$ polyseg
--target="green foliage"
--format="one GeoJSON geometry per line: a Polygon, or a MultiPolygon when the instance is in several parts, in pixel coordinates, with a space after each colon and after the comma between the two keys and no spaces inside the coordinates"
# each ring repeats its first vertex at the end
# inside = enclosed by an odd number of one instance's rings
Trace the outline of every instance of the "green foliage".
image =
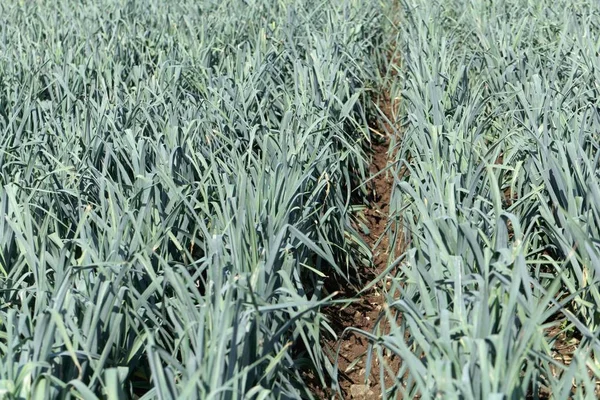
{"type": "Polygon", "coordinates": [[[320,332],[328,326],[318,309],[326,299],[324,276],[335,274],[345,278],[369,256],[350,223],[351,188],[368,174],[363,148],[368,138],[366,109],[369,85],[377,79],[383,30],[381,6],[371,1],[196,1],[188,0],[10,1],[0,3],[0,363],[0,398],[84,397],[113,399],[141,394],[148,398],[310,398],[300,370],[313,367],[322,383],[332,367],[319,345],[320,332]]]}
{"type": "Polygon", "coordinates": [[[553,398],[595,398],[600,371],[600,342],[598,337],[600,293],[600,154],[598,150],[600,119],[598,111],[600,58],[600,8],[592,1],[533,2],[524,0],[438,1],[405,0],[398,38],[402,62],[393,95],[402,98],[402,143],[398,148],[396,189],[391,205],[395,219],[401,220],[409,245],[387,296],[392,330],[379,339],[384,348],[403,359],[395,384],[388,388],[388,396],[403,394],[402,398],[514,399],[551,393],[553,398]],[[570,364],[557,359],[555,349],[561,330],[578,340],[570,364]]]}

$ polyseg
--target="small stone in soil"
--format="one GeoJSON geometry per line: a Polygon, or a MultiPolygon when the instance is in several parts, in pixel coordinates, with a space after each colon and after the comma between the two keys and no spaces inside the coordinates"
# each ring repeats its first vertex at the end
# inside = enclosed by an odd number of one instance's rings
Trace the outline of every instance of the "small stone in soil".
{"type": "Polygon", "coordinates": [[[350,386],[350,390],[351,398],[359,399],[363,399],[373,395],[373,391],[369,390],[369,387],[366,385],[355,385],[357,384],[350,386]]]}

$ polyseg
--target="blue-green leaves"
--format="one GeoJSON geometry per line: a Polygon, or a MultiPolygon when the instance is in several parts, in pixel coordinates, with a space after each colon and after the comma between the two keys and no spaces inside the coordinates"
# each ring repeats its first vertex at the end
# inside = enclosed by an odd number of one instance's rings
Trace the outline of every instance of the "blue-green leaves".
{"type": "Polygon", "coordinates": [[[405,360],[389,393],[426,398],[519,398],[551,395],[555,398],[597,398],[598,368],[594,357],[600,349],[598,338],[598,283],[597,261],[600,256],[597,197],[600,166],[597,141],[600,120],[597,109],[598,43],[586,39],[599,36],[600,10],[594,1],[531,2],[518,0],[429,2],[404,0],[398,41],[403,53],[397,95],[402,95],[403,143],[398,148],[399,166],[409,165],[403,183],[398,185],[391,207],[402,219],[409,244],[405,260],[388,293],[392,329],[383,343],[405,360]]]}
{"type": "Polygon", "coordinates": [[[368,138],[365,91],[378,74],[373,47],[383,35],[381,5],[372,1],[202,1],[182,0],[137,2],[124,0],[31,2],[7,1],[0,4],[0,261],[0,390],[3,394],[26,397],[41,393],[88,398],[222,398],[311,397],[302,381],[301,368],[313,366],[323,384],[332,368],[318,342],[324,323],[321,314],[324,277],[334,274],[344,277],[361,263],[347,260],[350,248],[367,259],[369,254],[351,224],[349,210],[353,185],[367,177],[363,145],[368,138]]]}

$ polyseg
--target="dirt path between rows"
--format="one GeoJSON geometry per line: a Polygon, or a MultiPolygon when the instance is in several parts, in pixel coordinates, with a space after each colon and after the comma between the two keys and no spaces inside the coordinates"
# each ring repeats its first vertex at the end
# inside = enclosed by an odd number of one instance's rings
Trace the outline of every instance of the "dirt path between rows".
{"type": "MultiPolygon", "coordinates": [[[[338,383],[343,399],[381,399],[380,367],[378,358],[374,356],[368,380],[366,376],[366,362],[369,350],[369,340],[360,333],[344,331],[351,327],[372,333],[376,327],[377,320],[385,304],[383,292],[384,279],[366,293],[360,294],[348,285],[340,287],[338,299],[358,299],[347,305],[332,305],[323,310],[338,338],[325,339],[323,345],[332,354],[331,362],[335,364],[337,352],[339,348],[338,367],[338,383]]],[[[386,169],[393,157],[390,147],[391,137],[397,131],[380,117],[377,123],[371,127],[372,135],[370,174],[373,178],[368,183],[371,204],[358,217],[367,228],[368,233],[363,233],[363,229],[356,227],[372,252],[372,265],[359,277],[365,287],[387,269],[390,256],[389,252],[390,246],[387,230],[390,200],[393,188],[393,174],[386,169]]],[[[392,105],[388,95],[376,102],[389,121],[393,121],[392,114],[392,105]]],[[[340,398],[340,396],[330,389],[321,388],[314,391],[319,398],[340,398]]],[[[399,361],[386,356],[385,362],[392,371],[399,371],[399,361]]],[[[394,377],[386,377],[385,386],[389,387],[394,377]]],[[[401,251],[401,243],[394,247],[401,251]]]]}

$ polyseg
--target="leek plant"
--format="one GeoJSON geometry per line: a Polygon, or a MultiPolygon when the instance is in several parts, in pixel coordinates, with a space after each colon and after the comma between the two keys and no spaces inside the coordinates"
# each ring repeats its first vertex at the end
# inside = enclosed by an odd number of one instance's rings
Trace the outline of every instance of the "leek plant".
{"type": "Polygon", "coordinates": [[[323,385],[333,368],[320,344],[320,333],[330,329],[319,308],[331,298],[323,286],[328,275],[345,280],[368,261],[370,253],[351,224],[350,209],[367,191],[351,192],[366,176],[368,92],[376,83],[382,55],[383,5],[369,0],[316,1],[188,0],[4,1],[0,5],[0,392],[1,398],[123,398],[248,399],[312,397],[303,372],[312,370],[323,385]]]}
{"type": "Polygon", "coordinates": [[[397,42],[402,63],[392,88],[393,95],[402,98],[399,112],[402,140],[397,147],[391,226],[402,225],[408,249],[392,266],[399,266],[387,294],[387,309],[375,342],[374,356],[402,358],[399,372],[381,365],[382,384],[388,374],[396,378],[383,397],[442,399],[596,398],[600,373],[600,312],[600,166],[599,137],[600,10],[596,1],[547,1],[510,0],[438,1],[404,0],[397,42]],[[383,331],[384,319],[391,324],[391,329],[383,331]]]}

